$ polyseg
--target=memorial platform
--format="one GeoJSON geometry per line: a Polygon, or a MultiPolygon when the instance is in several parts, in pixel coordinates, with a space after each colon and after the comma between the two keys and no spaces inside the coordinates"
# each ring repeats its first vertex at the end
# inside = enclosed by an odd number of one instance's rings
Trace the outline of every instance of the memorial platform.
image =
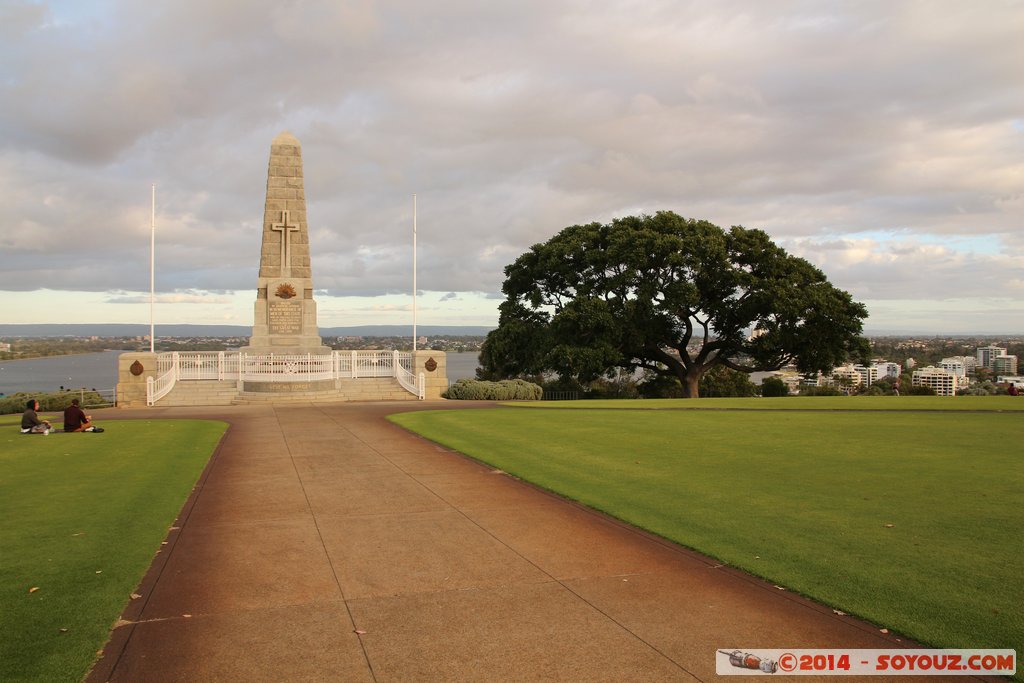
{"type": "Polygon", "coordinates": [[[159,406],[214,406],[248,404],[325,403],[355,401],[388,401],[438,399],[447,388],[445,352],[435,351],[398,352],[394,351],[333,351],[326,354],[289,355],[285,354],[255,355],[242,352],[127,353],[120,356],[117,404],[122,407],[159,406]]]}

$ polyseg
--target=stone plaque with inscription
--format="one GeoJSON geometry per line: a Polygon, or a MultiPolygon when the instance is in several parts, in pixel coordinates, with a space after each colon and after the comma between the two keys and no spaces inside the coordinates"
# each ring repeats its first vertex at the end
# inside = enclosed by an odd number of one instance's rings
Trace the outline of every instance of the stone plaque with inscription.
{"type": "Polygon", "coordinates": [[[288,335],[299,334],[302,329],[302,310],[300,302],[282,301],[269,301],[268,306],[268,327],[271,335],[288,335]]]}

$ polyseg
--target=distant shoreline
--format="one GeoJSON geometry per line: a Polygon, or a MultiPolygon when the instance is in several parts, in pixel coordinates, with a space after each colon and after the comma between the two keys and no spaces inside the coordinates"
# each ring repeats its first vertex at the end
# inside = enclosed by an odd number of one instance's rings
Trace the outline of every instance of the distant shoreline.
{"type": "MultiPolygon", "coordinates": [[[[0,338],[32,338],[65,336],[80,337],[96,336],[109,338],[138,337],[148,337],[149,325],[110,323],[67,323],[61,324],[19,323],[15,324],[0,324],[0,338]]],[[[156,326],[156,338],[219,337],[247,337],[251,335],[252,327],[239,325],[166,324],[156,326]]],[[[1016,332],[965,332],[947,333],[880,330],[867,330],[862,334],[869,338],[977,339],[995,338],[1000,339],[1024,337],[1024,330],[1016,332]]],[[[412,325],[364,325],[358,326],[319,327],[320,337],[347,336],[381,337],[412,336],[412,325]]],[[[419,325],[416,334],[429,337],[460,336],[485,336],[497,326],[419,325]]]]}
{"type": "Polygon", "coordinates": [[[98,351],[75,351],[67,353],[58,353],[42,355],[27,356],[16,358],[4,359],[0,358],[0,364],[5,363],[13,363],[23,361],[29,361],[50,358],[78,356],[107,353],[113,351],[119,351],[123,353],[128,353],[130,352],[118,349],[103,349],[98,351]]]}
{"type": "MultiPolygon", "coordinates": [[[[149,337],[149,325],[103,323],[85,324],[34,324],[24,323],[20,324],[0,324],[0,338],[11,337],[49,337],[64,336],[87,337],[149,337]]],[[[239,325],[166,324],[155,326],[155,338],[200,337],[251,337],[252,327],[239,325]]],[[[320,337],[343,336],[412,336],[412,325],[365,325],[361,326],[351,326],[319,327],[320,337]]],[[[418,325],[416,334],[430,337],[457,336],[484,336],[496,326],[418,325]]]]}

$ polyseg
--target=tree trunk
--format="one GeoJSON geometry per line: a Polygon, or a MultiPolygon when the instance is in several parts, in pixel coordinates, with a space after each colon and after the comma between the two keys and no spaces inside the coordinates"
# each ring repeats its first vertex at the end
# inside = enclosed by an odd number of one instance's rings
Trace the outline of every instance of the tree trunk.
{"type": "Polygon", "coordinates": [[[699,385],[703,372],[704,368],[692,368],[683,372],[679,377],[683,392],[684,398],[699,398],[699,385]]]}

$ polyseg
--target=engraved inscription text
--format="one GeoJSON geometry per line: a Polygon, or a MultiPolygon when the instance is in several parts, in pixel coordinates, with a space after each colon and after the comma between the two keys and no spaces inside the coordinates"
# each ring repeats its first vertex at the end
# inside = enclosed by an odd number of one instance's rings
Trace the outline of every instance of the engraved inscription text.
{"type": "Polygon", "coordinates": [[[270,301],[268,309],[269,334],[300,334],[302,325],[302,308],[299,302],[270,301]]]}

